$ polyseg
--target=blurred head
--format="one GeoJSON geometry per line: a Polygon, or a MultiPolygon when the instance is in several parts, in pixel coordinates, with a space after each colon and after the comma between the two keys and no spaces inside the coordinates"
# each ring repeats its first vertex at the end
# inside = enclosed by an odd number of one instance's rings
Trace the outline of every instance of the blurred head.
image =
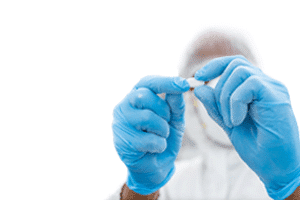
{"type": "Polygon", "coordinates": [[[225,56],[238,55],[242,55],[246,57],[249,61],[255,65],[258,63],[252,52],[249,46],[246,42],[246,39],[242,35],[227,31],[223,30],[213,29],[208,29],[210,30],[203,31],[192,43],[188,49],[185,62],[181,68],[180,67],[179,76],[186,78],[192,77],[195,73],[198,70],[207,62],[214,58],[225,56]]]}
{"type": "MultiPolygon", "coordinates": [[[[211,60],[215,58],[224,56],[241,55],[245,56],[249,61],[255,65],[257,65],[257,61],[246,42],[245,38],[232,32],[214,29],[210,29],[201,33],[192,43],[188,49],[186,59],[179,72],[179,76],[186,78],[193,77],[196,72],[197,71],[204,66],[211,60]]],[[[183,142],[183,146],[190,145],[199,146],[205,141],[209,141],[219,147],[229,149],[233,149],[233,147],[225,132],[211,119],[203,105],[194,95],[193,91],[185,92],[186,110],[186,130],[183,142]]],[[[207,83],[210,86],[214,88],[220,78],[217,78],[207,83]]]]}

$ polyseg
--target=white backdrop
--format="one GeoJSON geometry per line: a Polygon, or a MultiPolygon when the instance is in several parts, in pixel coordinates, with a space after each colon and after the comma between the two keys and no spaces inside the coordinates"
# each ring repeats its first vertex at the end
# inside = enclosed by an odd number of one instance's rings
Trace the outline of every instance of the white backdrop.
{"type": "Polygon", "coordinates": [[[119,159],[113,147],[111,126],[113,108],[131,89],[140,78],[150,74],[176,76],[178,67],[181,63],[186,49],[190,43],[201,30],[210,27],[221,27],[235,30],[246,35],[259,57],[264,71],[270,76],[283,82],[289,89],[296,118],[300,121],[299,88],[300,81],[298,76],[300,36],[299,21],[300,17],[297,1],[285,1],[279,4],[272,1],[153,1],[77,1],[54,0],[50,1],[0,1],[0,199],[103,199],[115,190],[126,179],[126,168],[119,159]]]}

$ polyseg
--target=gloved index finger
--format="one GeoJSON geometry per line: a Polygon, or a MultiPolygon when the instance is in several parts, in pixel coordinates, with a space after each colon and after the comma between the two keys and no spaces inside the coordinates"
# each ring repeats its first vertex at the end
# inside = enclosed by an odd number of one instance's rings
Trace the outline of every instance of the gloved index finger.
{"type": "Polygon", "coordinates": [[[248,62],[248,61],[244,56],[238,55],[234,55],[236,56],[228,56],[216,58],[212,60],[206,65],[204,67],[197,71],[194,77],[195,77],[195,79],[203,81],[209,81],[218,77],[222,74],[230,63],[232,61],[237,58],[245,60],[248,62]]]}
{"type": "Polygon", "coordinates": [[[135,85],[136,90],[137,89],[142,87],[150,89],[152,91],[157,94],[163,93],[170,94],[180,94],[185,92],[189,90],[190,87],[186,79],[179,77],[172,77],[154,76],[147,76],[143,78],[135,85]]]}

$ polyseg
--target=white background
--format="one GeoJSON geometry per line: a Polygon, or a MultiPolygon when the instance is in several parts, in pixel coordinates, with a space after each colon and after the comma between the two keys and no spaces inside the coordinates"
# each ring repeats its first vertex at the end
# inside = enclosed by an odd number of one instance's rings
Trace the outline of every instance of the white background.
{"type": "Polygon", "coordinates": [[[113,147],[111,126],[113,108],[130,90],[141,77],[151,74],[171,76],[176,76],[187,47],[199,32],[208,27],[221,27],[236,30],[247,37],[258,55],[265,73],[282,82],[288,87],[296,117],[300,120],[299,69],[299,57],[300,35],[299,22],[300,16],[297,1],[282,1],[278,4],[274,1],[138,1],[40,1],[4,1],[0,2],[0,199],[103,199],[115,190],[126,179],[126,168],[119,159],[113,147]]]}

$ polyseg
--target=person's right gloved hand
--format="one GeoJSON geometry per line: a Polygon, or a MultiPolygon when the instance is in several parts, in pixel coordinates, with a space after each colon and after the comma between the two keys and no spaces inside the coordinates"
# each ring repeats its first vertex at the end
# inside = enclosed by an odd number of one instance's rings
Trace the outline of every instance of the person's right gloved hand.
{"type": "Polygon", "coordinates": [[[300,186],[300,149],[299,132],[296,120],[292,109],[289,95],[286,87],[280,82],[269,77],[242,56],[229,56],[214,59],[196,73],[195,76],[196,80],[209,81],[221,75],[220,79],[214,89],[206,85],[195,88],[194,93],[206,108],[209,114],[227,133],[238,154],[259,177],[264,184],[270,197],[277,199],[283,199],[291,195],[296,188],[300,186]]]}
{"type": "Polygon", "coordinates": [[[113,114],[113,126],[114,145],[121,159],[127,167],[128,171],[127,186],[135,192],[144,195],[148,195],[158,190],[168,182],[174,173],[175,168],[174,163],[180,149],[185,126],[184,119],[184,114],[185,106],[183,98],[183,93],[189,90],[189,85],[185,79],[178,77],[170,77],[148,76],[141,80],[133,89],[115,108],[113,114]],[[166,93],[165,100],[157,96],[161,93],[166,93]]]}

